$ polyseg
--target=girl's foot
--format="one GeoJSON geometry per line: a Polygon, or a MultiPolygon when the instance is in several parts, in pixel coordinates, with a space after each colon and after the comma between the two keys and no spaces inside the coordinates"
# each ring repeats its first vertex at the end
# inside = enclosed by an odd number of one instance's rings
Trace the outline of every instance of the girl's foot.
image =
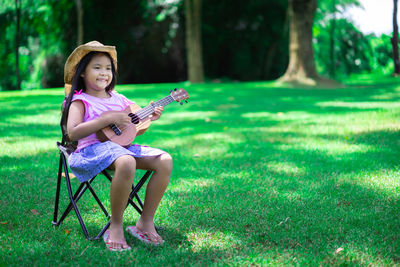
{"type": "Polygon", "coordinates": [[[136,224],[136,228],[143,232],[149,233],[151,235],[155,237],[159,240],[162,240],[161,236],[160,236],[155,228],[155,226],[153,220],[153,219],[146,221],[141,217],[140,217],[136,224]]]}
{"type": "Polygon", "coordinates": [[[110,230],[107,230],[103,235],[103,239],[105,243],[108,250],[113,251],[123,251],[130,250],[131,248],[127,243],[125,239],[124,239],[121,241],[114,241],[110,239],[110,230]]]}
{"type": "Polygon", "coordinates": [[[152,245],[158,246],[163,244],[164,242],[164,240],[157,234],[159,233],[153,234],[155,233],[143,231],[138,228],[135,226],[128,226],[126,229],[129,234],[130,234],[141,241],[152,245]]]}

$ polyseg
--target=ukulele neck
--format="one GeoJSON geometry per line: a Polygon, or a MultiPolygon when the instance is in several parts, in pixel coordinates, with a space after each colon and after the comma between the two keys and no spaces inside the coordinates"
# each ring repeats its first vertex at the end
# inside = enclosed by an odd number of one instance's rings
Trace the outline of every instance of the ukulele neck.
{"type": "Polygon", "coordinates": [[[152,114],[154,113],[155,107],[162,106],[166,106],[174,101],[173,97],[170,94],[162,99],[155,102],[151,104],[146,107],[141,109],[135,113],[139,118],[141,120],[143,120],[147,118],[152,114]]]}

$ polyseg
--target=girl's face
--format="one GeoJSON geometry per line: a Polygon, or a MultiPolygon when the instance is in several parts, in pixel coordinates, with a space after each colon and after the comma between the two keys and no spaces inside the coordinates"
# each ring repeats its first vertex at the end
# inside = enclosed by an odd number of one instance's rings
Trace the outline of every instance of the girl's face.
{"type": "Polygon", "coordinates": [[[91,93],[96,95],[100,93],[105,92],[106,87],[111,83],[113,78],[111,60],[106,55],[102,54],[97,54],[93,56],[93,57],[86,67],[84,72],[82,74],[86,89],[86,93],[90,94],[91,93]]]}

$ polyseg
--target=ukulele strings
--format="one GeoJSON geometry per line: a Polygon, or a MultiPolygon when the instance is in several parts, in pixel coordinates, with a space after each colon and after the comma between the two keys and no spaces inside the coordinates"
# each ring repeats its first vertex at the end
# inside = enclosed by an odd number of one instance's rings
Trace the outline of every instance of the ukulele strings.
{"type": "Polygon", "coordinates": [[[158,101],[136,112],[136,115],[142,120],[146,118],[152,114],[153,112],[154,114],[154,108],[157,106],[165,106],[173,102],[175,100],[169,95],[158,101]]]}

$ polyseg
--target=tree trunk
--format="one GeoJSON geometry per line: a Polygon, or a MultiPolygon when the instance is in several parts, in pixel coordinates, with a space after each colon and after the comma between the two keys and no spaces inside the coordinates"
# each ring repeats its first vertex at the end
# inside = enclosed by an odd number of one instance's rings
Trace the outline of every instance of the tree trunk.
{"type": "Polygon", "coordinates": [[[16,89],[19,90],[21,90],[21,81],[19,63],[19,56],[20,36],[20,28],[21,8],[21,3],[18,1],[20,0],[15,0],[16,16],[16,34],[15,38],[16,38],[15,46],[16,66],[16,71],[17,85],[16,89]]]}
{"type": "Polygon", "coordinates": [[[336,75],[335,70],[335,38],[336,18],[336,0],[331,0],[332,2],[332,15],[330,29],[330,69],[329,71],[330,77],[335,78],[336,75]]]}
{"type": "Polygon", "coordinates": [[[83,12],[82,1],[80,0],[75,0],[76,5],[77,17],[77,46],[83,44],[83,33],[84,35],[83,26],[83,12]]]}
{"type": "Polygon", "coordinates": [[[293,82],[310,85],[314,85],[321,79],[317,74],[314,59],[314,53],[312,43],[312,30],[314,14],[316,10],[316,0],[289,0],[289,6],[288,10],[289,16],[289,65],[284,75],[280,79],[280,81],[287,82],[293,82]]]}
{"type": "Polygon", "coordinates": [[[393,15],[393,37],[391,38],[393,54],[394,66],[395,67],[394,71],[394,75],[400,75],[400,70],[399,53],[398,44],[399,40],[398,33],[397,14],[397,4],[398,0],[393,0],[394,4],[393,15]]]}
{"type": "Polygon", "coordinates": [[[202,56],[202,47],[201,24],[201,16],[202,0],[185,0],[186,34],[186,50],[187,60],[188,76],[188,80],[193,83],[200,83],[204,81],[204,76],[202,56]]]}

